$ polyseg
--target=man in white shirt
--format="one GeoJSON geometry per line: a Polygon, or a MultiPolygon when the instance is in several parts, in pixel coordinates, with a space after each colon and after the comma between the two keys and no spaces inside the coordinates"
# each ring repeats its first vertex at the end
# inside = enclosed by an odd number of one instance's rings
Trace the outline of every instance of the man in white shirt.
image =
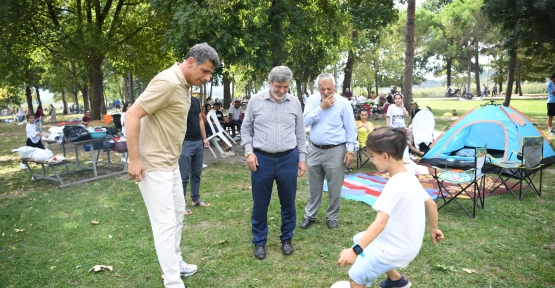
{"type": "Polygon", "coordinates": [[[242,122],[241,115],[244,113],[241,106],[241,101],[240,99],[236,99],[234,103],[234,106],[230,107],[229,111],[228,112],[229,125],[232,129],[232,133],[231,137],[233,138],[237,136],[235,127],[236,128],[237,126],[238,133],[240,136],[241,132],[241,128],[242,122]]]}
{"type": "Polygon", "coordinates": [[[366,103],[367,100],[365,96],[365,93],[362,93],[362,95],[358,97],[357,98],[357,103],[360,104],[366,103]]]}

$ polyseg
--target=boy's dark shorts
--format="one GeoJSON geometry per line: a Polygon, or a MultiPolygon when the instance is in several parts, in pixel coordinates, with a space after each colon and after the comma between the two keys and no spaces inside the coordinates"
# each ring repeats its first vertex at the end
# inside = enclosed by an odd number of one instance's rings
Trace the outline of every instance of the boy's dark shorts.
{"type": "Polygon", "coordinates": [[[547,116],[555,116],[555,103],[547,103],[547,116]]]}

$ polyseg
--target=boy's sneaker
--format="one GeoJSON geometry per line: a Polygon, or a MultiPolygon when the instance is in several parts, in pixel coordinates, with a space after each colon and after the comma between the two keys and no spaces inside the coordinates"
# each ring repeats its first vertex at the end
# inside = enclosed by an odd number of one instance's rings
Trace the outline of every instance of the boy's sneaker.
{"type": "Polygon", "coordinates": [[[196,273],[198,269],[198,266],[193,264],[187,264],[186,262],[182,261],[179,263],[180,269],[180,274],[185,277],[190,276],[196,273]]]}
{"type": "Polygon", "coordinates": [[[551,135],[555,135],[555,131],[550,131],[549,134],[551,135]]]}
{"type": "Polygon", "coordinates": [[[406,276],[401,275],[401,277],[399,280],[395,281],[393,281],[388,278],[380,282],[379,286],[382,288],[400,288],[411,287],[412,284],[411,283],[406,276]]]}

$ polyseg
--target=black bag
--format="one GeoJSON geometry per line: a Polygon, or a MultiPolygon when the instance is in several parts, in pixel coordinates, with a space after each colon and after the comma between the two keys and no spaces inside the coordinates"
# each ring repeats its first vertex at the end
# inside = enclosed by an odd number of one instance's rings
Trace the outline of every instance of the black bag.
{"type": "Polygon", "coordinates": [[[114,141],[112,136],[107,134],[106,139],[103,143],[103,147],[101,148],[109,150],[113,150],[115,145],[114,146],[114,141]]]}
{"type": "Polygon", "coordinates": [[[102,127],[106,129],[107,133],[107,135],[118,135],[119,130],[117,129],[119,128],[113,127],[108,127],[104,126],[106,127],[102,127]]]}
{"type": "Polygon", "coordinates": [[[91,137],[89,134],[87,129],[81,126],[69,126],[69,125],[64,127],[63,131],[64,135],[64,138],[66,142],[75,142],[87,140],[91,139],[91,137]]]}

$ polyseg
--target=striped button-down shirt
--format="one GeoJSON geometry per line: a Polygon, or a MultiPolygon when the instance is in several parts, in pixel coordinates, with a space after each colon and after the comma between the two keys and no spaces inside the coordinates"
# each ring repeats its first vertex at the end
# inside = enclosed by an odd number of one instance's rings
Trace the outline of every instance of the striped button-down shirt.
{"type": "Polygon", "coordinates": [[[282,152],[287,150],[296,149],[299,154],[299,161],[306,162],[306,142],[302,108],[299,100],[288,93],[281,101],[277,102],[271,99],[269,89],[267,89],[252,97],[248,104],[241,129],[241,144],[245,151],[251,151],[257,149],[272,153],[282,152]]]}

